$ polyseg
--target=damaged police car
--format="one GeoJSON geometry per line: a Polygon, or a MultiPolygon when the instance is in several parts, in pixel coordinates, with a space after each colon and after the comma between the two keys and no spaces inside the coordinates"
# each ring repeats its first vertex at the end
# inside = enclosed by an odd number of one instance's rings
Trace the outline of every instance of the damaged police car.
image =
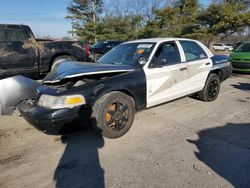
{"type": "Polygon", "coordinates": [[[92,125],[96,130],[101,131],[102,135],[109,138],[117,138],[122,136],[131,128],[136,111],[154,106],[160,104],[185,96],[196,95],[199,100],[206,101],[214,101],[218,96],[220,89],[220,83],[230,76],[231,72],[231,66],[227,56],[217,56],[212,54],[201,42],[193,40],[177,38],[157,38],[153,39],[146,39],[128,42],[122,44],[116,47],[99,59],[97,63],[81,63],[67,60],[63,61],[50,73],[45,78],[42,83],[37,89],[36,96],[27,100],[22,101],[18,107],[19,111],[28,122],[37,128],[49,134],[61,134],[69,129],[87,124],[89,120],[92,125]]]}

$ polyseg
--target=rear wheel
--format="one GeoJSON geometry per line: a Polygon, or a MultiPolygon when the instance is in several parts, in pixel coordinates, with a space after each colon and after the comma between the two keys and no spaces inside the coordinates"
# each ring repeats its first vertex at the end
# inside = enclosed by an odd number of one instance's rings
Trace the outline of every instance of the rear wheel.
{"type": "Polygon", "coordinates": [[[91,123],[94,129],[98,131],[101,131],[101,133],[104,137],[111,138],[118,138],[122,136],[126,133],[128,132],[132,125],[134,119],[135,109],[135,104],[133,99],[129,96],[121,92],[111,92],[98,99],[93,108],[92,114],[91,117],[91,123]]]}
{"type": "Polygon", "coordinates": [[[210,74],[206,82],[204,89],[200,92],[198,94],[199,99],[203,101],[208,102],[216,100],[217,97],[219,93],[220,89],[220,79],[218,75],[216,74],[210,74]]]}

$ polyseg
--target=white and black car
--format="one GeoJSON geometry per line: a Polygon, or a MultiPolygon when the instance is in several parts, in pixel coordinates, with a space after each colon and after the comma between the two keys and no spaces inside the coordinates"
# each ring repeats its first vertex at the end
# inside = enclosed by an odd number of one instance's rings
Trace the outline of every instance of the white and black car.
{"type": "Polygon", "coordinates": [[[49,134],[61,134],[68,129],[75,128],[77,124],[82,125],[90,120],[93,127],[97,130],[101,131],[102,135],[109,138],[117,138],[123,135],[129,130],[132,125],[136,111],[154,106],[160,104],[185,96],[196,95],[198,99],[205,101],[214,101],[218,96],[220,89],[220,83],[230,76],[231,72],[231,66],[227,56],[215,56],[201,42],[193,40],[177,38],[155,38],[128,42],[121,44],[110,51],[106,54],[96,63],[81,63],[67,60],[62,62],[43,80],[43,84],[38,88],[36,96],[30,100],[23,101],[18,107],[19,111],[28,122],[37,128],[49,134]]]}

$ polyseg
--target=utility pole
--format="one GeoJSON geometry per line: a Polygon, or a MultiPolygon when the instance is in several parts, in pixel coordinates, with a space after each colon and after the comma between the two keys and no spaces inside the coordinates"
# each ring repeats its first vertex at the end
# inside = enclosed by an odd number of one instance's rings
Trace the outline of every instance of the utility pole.
{"type": "Polygon", "coordinates": [[[95,13],[96,9],[96,0],[93,0],[92,3],[93,16],[94,28],[94,35],[95,35],[94,39],[95,43],[97,42],[96,29],[96,11],[95,13]]]}

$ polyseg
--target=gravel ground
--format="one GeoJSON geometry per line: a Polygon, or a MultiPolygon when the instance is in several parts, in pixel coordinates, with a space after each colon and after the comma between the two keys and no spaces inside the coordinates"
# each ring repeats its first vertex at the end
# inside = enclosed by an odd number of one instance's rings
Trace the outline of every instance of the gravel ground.
{"type": "Polygon", "coordinates": [[[21,117],[0,117],[0,188],[28,187],[32,188],[55,187],[68,187],[72,188],[89,187],[97,188],[102,187],[123,187],[127,188],[136,187],[237,187],[249,187],[250,181],[250,75],[235,75],[222,84],[221,92],[217,100],[211,103],[205,103],[187,97],[173,102],[162,105],[137,113],[135,121],[130,131],[121,138],[113,140],[99,137],[90,129],[65,136],[48,136],[36,130],[25,122],[21,117]]]}

